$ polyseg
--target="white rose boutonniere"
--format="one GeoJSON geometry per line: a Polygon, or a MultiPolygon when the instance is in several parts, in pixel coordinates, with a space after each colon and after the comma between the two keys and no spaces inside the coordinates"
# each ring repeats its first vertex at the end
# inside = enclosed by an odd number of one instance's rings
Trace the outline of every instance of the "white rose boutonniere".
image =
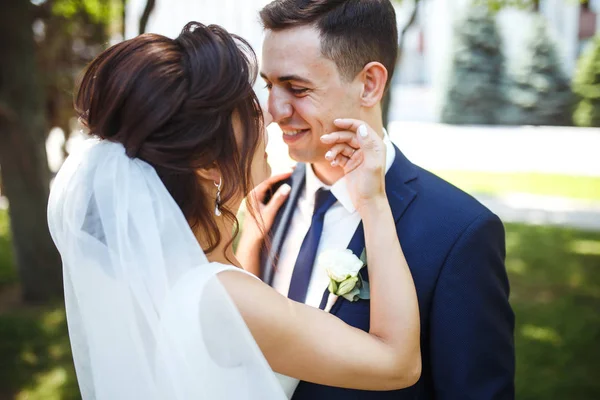
{"type": "MultiPolygon", "coordinates": [[[[359,259],[352,251],[348,249],[343,250],[327,250],[321,253],[317,260],[317,264],[318,268],[323,268],[328,274],[330,281],[328,289],[330,293],[330,299],[329,303],[335,302],[338,296],[342,296],[347,300],[353,302],[359,299],[369,299],[369,287],[367,282],[363,280],[359,272],[366,264],[366,254],[365,250],[359,259]]],[[[332,304],[328,304],[326,311],[330,309],[332,304]]]]}

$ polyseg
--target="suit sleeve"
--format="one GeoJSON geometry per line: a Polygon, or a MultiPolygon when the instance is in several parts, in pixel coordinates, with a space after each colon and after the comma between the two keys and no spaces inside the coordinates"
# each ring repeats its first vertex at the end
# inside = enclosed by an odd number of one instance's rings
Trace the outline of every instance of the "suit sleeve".
{"type": "Polygon", "coordinates": [[[472,222],[459,237],[449,253],[441,270],[432,301],[430,328],[430,358],[436,399],[460,399],[495,400],[514,399],[515,354],[514,349],[514,315],[509,303],[509,285],[505,267],[505,234],[503,224],[496,215],[486,211],[472,222]]]}

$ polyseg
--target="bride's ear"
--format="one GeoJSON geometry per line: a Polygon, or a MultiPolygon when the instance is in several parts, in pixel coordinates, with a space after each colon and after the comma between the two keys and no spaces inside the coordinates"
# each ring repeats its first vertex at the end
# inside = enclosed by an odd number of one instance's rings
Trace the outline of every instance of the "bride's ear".
{"type": "Polygon", "coordinates": [[[196,174],[202,179],[207,181],[207,183],[212,182],[218,184],[221,180],[221,173],[217,166],[215,164],[214,166],[206,168],[201,168],[197,170],[196,169],[196,174]]]}

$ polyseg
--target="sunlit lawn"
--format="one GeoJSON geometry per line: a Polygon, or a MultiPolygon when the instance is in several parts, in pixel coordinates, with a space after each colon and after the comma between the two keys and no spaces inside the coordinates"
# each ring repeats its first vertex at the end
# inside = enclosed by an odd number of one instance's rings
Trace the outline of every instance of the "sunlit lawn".
{"type": "MultiPolygon", "coordinates": [[[[517,352],[517,398],[522,400],[600,399],[600,293],[600,234],[552,227],[535,227],[509,223],[507,227],[507,266],[512,286],[511,300],[517,316],[516,340],[517,352]]],[[[71,400],[79,397],[70,356],[64,310],[59,304],[39,308],[21,308],[0,314],[0,399],[38,400],[71,400]]],[[[0,276],[10,277],[15,275],[6,271],[10,266],[5,251],[9,241],[5,231],[1,230],[4,212],[0,210],[0,276]]]]}
{"type": "Polygon", "coordinates": [[[66,325],[65,313],[62,304],[40,308],[23,310],[15,310],[0,316],[0,368],[0,399],[33,400],[68,400],[80,398],[73,368],[66,325]]]}
{"type": "Polygon", "coordinates": [[[507,268],[509,272],[512,291],[511,300],[517,319],[516,339],[517,357],[517,399],[523,400],[554,399],[600,399],[600,234],[540,226],[507,225],[507,268]]]}
{"type": "Polygon", "coordinates": [[[495,194],[524,193],[538,195],[564,197],[582,200],[600,201],[600,177],[573,176],[554,174],[526,173],[504,173],[461,171],[435,171],[437,175],[445,179],[469,193],[495,194]]]}

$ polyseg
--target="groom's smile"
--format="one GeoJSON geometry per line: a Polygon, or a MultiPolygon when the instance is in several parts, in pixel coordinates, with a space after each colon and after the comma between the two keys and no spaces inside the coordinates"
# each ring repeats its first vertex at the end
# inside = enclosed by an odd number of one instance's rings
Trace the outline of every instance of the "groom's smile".
{"type": "Polygon", "coordinates": [[[310,129],[287,129],[283,127],[279,126],[282,130],[283,134],[283,139],[286,144],[291,145],[296,142],[300,140],[308,134],[310,133],[310,129]]]}
{"type": "Polygon", "coordinates": [[[321,51],[321,41],[319,33],[314,27],[303,26],[279,31],[267,31],[264,39],[261,76],[264,80],[269,91],[268,110],[283,132],[283,140],[288,146],[289,155],[297,161],[314,164],[323,164],[331,168],[324,156],[330,147],[321,142],[320,136],[337,130],[332,122],[337,118],[358,116],[357,106],[360,95],[356,85],[342,78],[334,61],[324,56],[321,51]]]}

